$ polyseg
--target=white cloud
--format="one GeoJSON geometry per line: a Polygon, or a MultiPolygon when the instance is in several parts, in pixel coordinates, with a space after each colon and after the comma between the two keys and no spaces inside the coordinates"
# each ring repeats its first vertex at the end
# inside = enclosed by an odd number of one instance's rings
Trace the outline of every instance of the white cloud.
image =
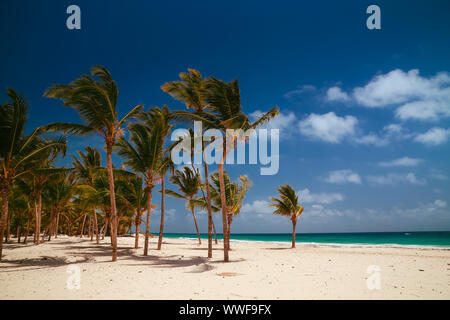
{"type": "Polygon", "coordinates": [[[434,201],[434,206],[438,207],[439,208],[443,208],[447,207],[447,202],[442,200],[437,199],[437,200],[434,201]]]}
{"type": "Polygon", "coordinates": [[[450,75],[445,72],[438,73],[431,77],[423,77],[419,75],[419,70],[415,69],[405,72],[399,69],[396,69],[386,74],[381,74],[376,76],[367,84],[363,87],[358,87],[353,90],[353,96],[358,104],[368,107],[385,107],[391,105],[400,105],[395,113],[397,117],[403,120],[413,119],[418,120],[436,121],[444,117],[450,117],[450,75]]]}
{"type": "Polygon", "coordinates": [[[327,101],[346,101],[350,100],[350,98],[347,93],[341,90],[341,88],[334,86],[336,87],[332,87],[327,90],[327,95],[326,97],[327,101]]]}
{"type": "Polygon", "coordinates": [[[354,135],[358,120],[352,116],[339,117],[333,111],[322,115],[312,113],[306,118],[300,121],[299,125],[301,133],[304,135],[317,139],[331,143],[339,143],[346,137],[354,135]]]}
{"type": "Polygon", "coordinates": [[[369,107],[384,107],[393,104],[405,103],[414,99],[418,99],[425,100],[431,98],[445,96],[447,93],[447,87],[450,83],[450,78],[449,74],[443,72],[429,78],[423,77],[419,75],[419,70],[415,69],[405,72],[399,69],[395,69],[385,74],[381,74],[376,76],[367,84],[363,87],[358,87],[353,90],[353,95],[359,104],[369,107]]]}
{"type": "Polygon", "coordinates": [[[411,173],[402,174],[394,173],[390,173],[386,175],[381,175],[377,176],[375,175],[367,176],[366,178],[369,183],[373,185],[394,185],[400,183],[408,183],[416,185],[422,185],[426,184],[426,180],[417,178],[415,174],[410,172],[411,173]]]}
{"type": "Polygon", "coordinates": [[[312,85],[310,85],[306,84],[308,85],[304,85],[297,87],[299,88],[288,92],[285,94],[284,95],[285,98],[289,99],[307,92],[312,92],[316,91],[316,87],[312,85]]]}
{"type": "Polygon", "coordinates": [[[350,183],[361,184],[361,178],[358,173],[353,172],[352,170],[346,169],[345,170],[341,170],[331,171],[328,175],[324,180],[329,183],[339,184],[350,183]]]}
{"type": "Polygon", "coordinates": [[[344,196],[340,193],[312,193],[306,188],[302,190],[301,190],[296,194],[298,194],[300,203],[312,203],[327,204],[335,202],[344,200],[344,196]]]}
{"type": "MultiPolygon", "coordinates": [[[[275,117],[262,128],[273,129],[280,129],[279,133],[281,138],[287,137],[291,135],[295,128],[295,124],[298,120],[293,112],[284,113],[280,112],[280,114],[275,117]]],[[[257,110],[249,114],[251,120],[254,121],[260,117],[263,113],[259,110],[257,110]]]]}
{"type": "Polygon", "coordinates": [[[403,158],[395,159],[390,161],[380,162],[378,165],[382,167],[391,167],[398,166],[409,167],[416,166],[423,162],[423,159],[413,158],[405,157],[401,157],[403,158]]]}
{"type": "Polygon", "coordinates": [[[442,118],[450,116],[450,90],[446,90],[449,91],[449,97],[446,99],[431,100],[427,100],[415,101],[407,103],[401,106],[395,111],[395,115],[399,118],[403,120],[412,119],[428,121],[436,121],[442,118]]]}
{"type": "Polygon", "coordinates": [[[450,134],[450,129],[446,129],[435,127],[422,134],[418,134],[414,139],[414,141],[422,143],[426,145],[433,146],[439,145],[447,142],[448,138],[450,134]]]}
{"type": "Polygon", "coordinates": [[[249,213],[264,214],[269,214],[273,213],[273,208],[269,207],[270,202],[266,200],[256,200],[251,203],[245,203],[242,207],[241,212],[245,213],[245,212],[249,213]]]}

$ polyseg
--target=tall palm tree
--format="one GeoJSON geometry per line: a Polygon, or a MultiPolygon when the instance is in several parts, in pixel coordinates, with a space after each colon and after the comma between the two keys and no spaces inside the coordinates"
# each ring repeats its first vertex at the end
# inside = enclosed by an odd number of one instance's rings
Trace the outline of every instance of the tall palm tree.
{"type": "Polygon", "coordinates": [[[167,195],[177,198],[187,200],[187,207],[191,212],[193,216],[195,226],[198,237],[199,244],[201,244],[201,240],[198,226],[195,214],[194,207],[194,200],[199,191],[201,186],[201,182],[199,174],[194,171],[188,167],[184,167],[183,171],[175,170],[174,175],[169,178],[169,181],[178,187],[180,193],[170,190],[166,190],[167,195]]]}
{"type": "Polygon", "coordinates": [[[165,214],[165,196],[166,192],[165,185],[165,178],[166,174],[170,171],[173,175],[174,169],[174,165],[172,161],[170,159],[162,169],[160,174],[161,176],[161,209],[160,226],[160,230],[158,239],[158,243],[157,250],[161,250],[162,243],[164,230],[165,214]]]}
{"type": "Polygon", "coordinates": [[[286,184],[287,185],[282,186],[277,189],[279,194],[279,199],[272,197],[270,206],[275,208],[274,214],[276,214],[288,217],[291,221],[293,225],[292,242],[292,248],[295,248],[295,236],[297,220],[302,213],[304,209],[299,203],[298,196],[295,191],[290,185],[286,184]]]}
{"type": "MultiPolygon", "coordinates": [[[[187,108],[188,109],[193,109],[194,112],[199,113],[203,113],[207,106],[205,99],[206,82],[203,78],[199,71],[189,68],[187,73],[183,72],[179,74],[180,80],[165,83],[160,87],[163,91],[168,93],[177,100],[183,101],[187,108]]],[[[211,202],[211,197],[209,191],[209,182],[207,178],[209,176],[208,169],[208,165],[206,160],[205,145],[202,139],[202,151],[206,190],[206,198],[208,217],[208,258],[212,258],[212,230],[213,224],[211,202]]]]}
{"type": "MultiPolygon", "coordinates": [[[[239,87],[237,79],[227,83],[210,76],[205,86],[205,100],[208,104],[208,112],[202,112],[190,113],[181,111],[177,113],[177,117],[182,118],[189,118],[202,121],[206,128],[212,128],[220,130],[225,138],[228,129],[236,130],[241,129],[245,131],[251,129],[255,129],[265,124],[278,114],[279,110],[276,106],[266,113],[260,116],[253,124],[248,117],[242,110],[241,100],[239,87]]],[[[228,154],[235,146],[238,140],[243,138],[236,134],[230,140],[229,145],[223,138],[223,153],[218,167],[221,195],[223,235],[224,235],[224,262],[229,261],[229,240],[227,228],[227,222],[228,212],[225,204],[226,200],[224,180],[224,166],[225,160],[228,154]]]]}
{"type": "Polygon", "coordinates": [[[170,113],[167,107],[162,108],[154,107],[143,115],[145,124],[137,123],[129,126],[130,138],[126,140],[123,136],[119,139],[115,147],[118,154],[125,159],[124,164],[135,172],[140,174],[144,180],[147,193],[147,207],[146,228],[144,248],[144,256],[148,255],[148,247],[150,228],[150,220],[152,205],[152,192],[154,187],[161,179],[161,173],[171,158],[163,156],[164,141],[173,126],[169,124],[170,120],[170,113]]]}
{"type": "Polygon", "coordinates": [[[7,89],[7,94],[10,100],[0,106],[0,171],[0,192],[2,200],[2,212],[0,220],[0,261],[2,256],[2,252],[4,233],[8,217],[8,198],[14,182],[19,177],[27,172],[30,161],[41,152],[53,148],[57,148],[65,145],[65,141],[61,140],[52,140],[44,139],[40,136],[43,131],[41,127],[36,129],[28,136],[25,131],[27,116],[28,105],[24,98],[19,95],[14,89],[7,89]]]}
{"type": "Polygon", "coordinates": [[[117,261],[117,230],[118,222],[114,189],[114,181],[112,161],[112,151],[117,139],[122,133],[122,126],[126,120],[132,117],[142,109],[142,105],[135,106],[127,115],[121,119],[118,118],[117,102],[119,92],[117,86],[110,73],[104,66],[94,66],[91,70],[91,76],[84,75],[67,85],[60,84],[54,85],[47,89],[44,95],[51,98],[56,98],[64,101],[64,105],[74,108],[79,114],[85,124],[65,123],[53,123],[45,128],[49,130],[60,130],[69,133],[81,135],[94,132],[101,134],[104,138],[106,147],[108,180],[110,192],[111,214],[111,238],[113,250],[112,255],[112,261],[117,261]],[[98,80],[92,78],[98,76],[98,80]]]}

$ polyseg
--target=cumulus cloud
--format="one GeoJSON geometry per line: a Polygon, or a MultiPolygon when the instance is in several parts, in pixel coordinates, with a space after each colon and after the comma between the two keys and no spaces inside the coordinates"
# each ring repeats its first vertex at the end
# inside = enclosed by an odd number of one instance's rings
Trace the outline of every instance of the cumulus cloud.
{"type": "Polygon", "coordinates": [[[299,191],[298,194],[300,203],[308,203],[325,204],[329,204],[337,201],[341,201],[344,200],[344,196],[340,193],[312,193],[306,188],[304,189],[299,191]]]}
{"type": "Polygon", "coordinates": [[[350,99],[349,95],[340,88],[335,86],[336,87],[332,87],[327,90],[326,100],[329,101],[346,101],[350,100],[350,99]]]}
{"type": "Polygon", "coordinates": [[[394,173],[390,173],[386,175],[370,175],[366,177],[367,181],[372,185],[393,185],[401,183],[407,183],[417,185],[422,185],[426,184],[426,180],[417,178],[414,173],[410,172],[411,173],[402,174],[394,173]]]}
{"type": "Polygon", "coordinates": [[[299,125],[300,131],[303,135],[327,142],[332,143],[339,143],[346,137],[354,135],[358,121],[355,117],[348,115],[344,117],[337,116],[333,111],[322,115],[312,113],[306,118],[300,121],[299,125]]]}
{"type": "Polygon", "coordinates": [[[358,173],[351,171],[353,170],[346,169],[344,170],[339,170],[331,171],[324,180],[325,181],[329,183],[339,184],[350,183],[361,184],[361,178],[358,173]]]}
{"type": "Polygon", "coordinates": [[[397,166],[404,167],[409,167],[416,166],[423,162],[423,159],[406,157],[401,157],[403,158],[395,159],[390,161],[380,162],[378,165],[382,167],[393,167],[397,166]]]}
{"type": "Polygon", "coordinates": [[[396,69],[385,74],[381,74],[376,76],[364,86],[355,88],[352,95],[358,104],[368,107],[385,107],[391,105],[400,105],[394,115],[403,120],[413,119],[420,120],[435,121],[441,118],[450,116],[450,75],[445,72],[441,72],[431,77],[423,77],[419,74],[419,70],[415,69],[405,72],[399,69],[396,69]]]}
{"type": "Polygon", "coordinates": [[[429,146],[434,146],[443,144],[447,142],[450,134],[450,129],[446,129],[435,127],[422,134],[418,134],[414,139],[414,141],[422,143],[429,146]]]}
{"type": "Polygon", "coordinates": [[[250,203],[244,203],[244,204],[241,209],[241,212],[245,213],[245,212],[249,213],[264,214],[269,214],[273,213],[273,208],[269,207],[270,202],[266,200],[256,200],[250,203]]]}

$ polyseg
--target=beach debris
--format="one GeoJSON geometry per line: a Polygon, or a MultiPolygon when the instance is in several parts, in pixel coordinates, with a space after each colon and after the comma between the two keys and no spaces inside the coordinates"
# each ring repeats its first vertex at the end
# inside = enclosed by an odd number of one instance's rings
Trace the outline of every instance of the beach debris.
{"type": "Polygon", "coordinates": [[[423,272],[424,270],[423,269],[419,269],[419,271],[423,272]]]}

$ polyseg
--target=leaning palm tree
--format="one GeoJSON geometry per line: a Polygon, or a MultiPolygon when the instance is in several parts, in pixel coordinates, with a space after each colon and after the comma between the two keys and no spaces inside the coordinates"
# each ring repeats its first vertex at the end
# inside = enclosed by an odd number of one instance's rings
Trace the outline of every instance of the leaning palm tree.
{"type": "Polygon", "coordinates": [[[227,227],[227,219],[228,215],[226,205],[226,200],[224,180],[224,166],[225,160],[229,152],[234,149],[237,142],[246,138],[240,134],[239,129],[246,131],[250,129],[255,129],[265,124],[278,114],[279,109],[276,106],[266,113],[261,115],[253,124],[246,114],[242,110],[241,100],[238,80],[236,80],[226,83],[211,76],[208,80],[205,86],[205,100],[207,104],[209,112],[200,112],[192,113],[179,111],[176,116],[183,119],[189,118],[195,120],[202,121],[206,128],[212,128],[220,130],[225,138],[228,129],[235,130],[235,134],[227,139],[222,141],[223,149],[221,160],[218,167],[221,195],[221,203],[222,219],[224,242],[224,262],[229,261],[229,241],[227,227]]]}
{"type": "Polygon", "coordinates": [[[145,125],[140,123],[136,123],[129,126],[130,138],[128,139],[121,137],[118,141],[115,147],[119,156],[125,158],[124,165],[130,168],[144,179],[147,195],[147,204],[146,229],[144,247],[144,256],[148,255],[148,247],[150,228],[150,220],[152,205],[152,191],[156,184],[160,181],[162,172],[167,164],[171,159],[163,155],[164,142],[165,138],[169,133],[172,127],[169,123],[170,119],[169,115],[168,108],[162,108],[152,107],[145,115],[145,125]]]}
{"type": "Polygon", "coordinates": [[[195,226],[198,237],[199,244],[201,244],[201,239],[195,213],[193,200],[194,200],[200,189],[201,183],[199,174],[194,171],[188,167],[184,167],[183,171],[175,170],[174,175],[169,178],[170,182],[178,187],[180,193],[170,190],[166,190],[167,195],[180,199],[187,200],[187,208],[190,209],[193,216],[195,226]]]}
{"type": "Polygon", "coordinates": [[[295,236],[297,220],[302,213],[304,209],[300,204],[299,206],[298,196],[295,191],[289,184],[282,186],[277,189],[279,194],[280,199],[272,197],[270,200],[273,202],[269,205],[275,208],[274,214],[276,214],[289,217],[293,225],[292,242],[292,248],[295,248],[295,236]]]}
{"type": "Polygon", "coordinates": [[[82,135],[95,132],[100,134],[104,137],[107,156],[107,164],[108,180],[110,192],[111,212],[111,238],[113,250],[112,255],[112,261],[117,261],[117,230],[118,222],[114,189],[114,181],[112,161],[112,149],[116,142],[117,138],[121,136],[122,132],[121,128],[125,121],[138,113],[142,107],[142,105],[135,106],[126,116],[121,119],[118,118],[117,102],[119,92],[117,86],[110,73],[104,66],[94,66],[91,70],[92,76],[84,75],[67,85],[57,84],[47,89],[44,95],[51,98],[56,98],[64,101],[64,105],[74,108],[79,114],[85,124],[65,123],[53,123],[47,126],[46,129],[57,130],[78,135],[82,135]],[[98,76],[98,80],[92,78],[98,76]]]}
{"type": "MultiPolygon", "coordinates": [[[[165,83],[160,87],[163,91],[168,93],[177,100],[183,101],[187,108],[188,109],[192,109],[196,113],[202,113],[207,108],[207,104],[205,100],[205,95],[206,83],[199,71],[189,68],[187,73],[183,72],[179,74],[180,80],[165,83]]],[[[204,169],[206,192],[206,198],[208,217],[208,258],[212,258],[212,231],[213,225],[211,201],[211,197],[209,191],[209,182],[207,178],[209,176],[205,150],[205,144],[202,138],[202,150],[204,169]]]]}
{"type": "Polygon", "coordinates": [[[38,155],[42,152],[49,149],[65,146],[65,141],[61,140],[50,140],[41,138],[40,135],[43,131],[41,127],[36,129],[28,136],[25,131],[27,116],[28,104],[24,99],[12,89],[7,89],[7,94],[10,100],[4,104],[0,105],[0,172],[0,192],[2,199],[2,214],[0,220],[0,261],[2,256],[2,250],[5,227],[8,219],[8,198],[15,180],[24,174],[28,172],[29,163],[38,155]]]}

